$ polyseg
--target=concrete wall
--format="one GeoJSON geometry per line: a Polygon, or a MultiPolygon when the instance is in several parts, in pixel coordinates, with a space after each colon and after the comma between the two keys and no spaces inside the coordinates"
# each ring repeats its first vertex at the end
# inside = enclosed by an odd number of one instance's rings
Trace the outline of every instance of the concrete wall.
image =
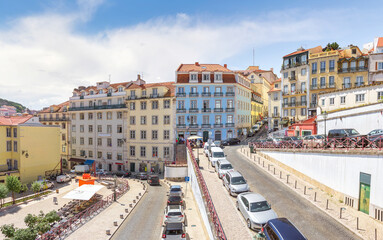
{"type": "MultiPolygon", "coordinates": [[[[338,153],[321,153],[305,152],[261,151],[264,153],[285,165],[294,169],[300,173],[305,175],[314,180],[340,193],[355,199],[359,199],[359,189],[360,173],[366,173],[371,175],[370,204],[370,215],[373,215],[375,208],[383,209],[383,188],[380,186],[383,181],[383,155],[369,155],[338,153]]],[[[323,189],[327,192],[331,192],[327,189],[323,189]]],[[[358,208],[358,203],[354,207],[358,208]]]]}
{"type": "Polygon", "coordinates": [[[165,166],[165,178],[183,178],[188,175],[188,167],[170,166],[165,166]]]}

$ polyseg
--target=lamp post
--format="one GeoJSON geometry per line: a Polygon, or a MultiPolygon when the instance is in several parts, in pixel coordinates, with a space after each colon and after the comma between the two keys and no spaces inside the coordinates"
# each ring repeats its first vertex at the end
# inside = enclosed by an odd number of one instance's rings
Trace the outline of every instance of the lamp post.
{"type": "Polygon", "coordinates": [[[326,124],[326,120],[328,115],[327,111],[323,111],[322,113],[324,121],[324,127],[325,137],[325,141],[327,141],[327,137],[326,124]]]}

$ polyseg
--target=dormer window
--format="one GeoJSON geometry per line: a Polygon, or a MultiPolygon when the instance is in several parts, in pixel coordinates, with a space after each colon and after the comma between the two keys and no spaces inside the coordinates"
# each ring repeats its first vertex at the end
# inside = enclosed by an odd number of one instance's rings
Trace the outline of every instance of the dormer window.
{"type": "Polygon", "coordinates": [[[142,96],[146,96],[146,90],[142,90],[142,96]]]}
{"type": "Polygon", "coordinates": [[[158,89],[157,88],[153,88],[152,91],[153,96],[154,95],[158,95],[158,89]]]}
{"type": "Polygon", "coordinates": [[[197,73],[190,73],[190,82],[198,82],[198,77],[197,73]]]}
{"type": "Polygon", "coordinates": [[[133,97],[135,97],[135,90],[131,90],[130,92],[130,96],[133,97]]]}
{"type": "Polygon", "coordinates": [[[123,87],[119,87],[118,90],[118,92],[123,92],[123,87]]]}
{"type": "Polygon", "coordinates": [[[99,92],[99,94],[103,94],[104,93],[103,89],[100,89],[99,92]]]}
{"type": "Polygon", "coordinates": [[[203,73],[202,76],[202,81],[205,82],[210,82],[210,73],[203,73]]]}
{"type": "Polygon", "coordinates": [[[214,77],[214,81],[217,82],[222,82],[222,73],[215,73],[214,77]]]}
{"type": "Polygon", "coordinates": [[[83,92],[82,91],[81,96],[85,96],[85,92],[83,92]]]}
{"type": "Polygon", "coordinates": [[[94,91],[90,91],[90,95],[94,95],[94,91]]]}

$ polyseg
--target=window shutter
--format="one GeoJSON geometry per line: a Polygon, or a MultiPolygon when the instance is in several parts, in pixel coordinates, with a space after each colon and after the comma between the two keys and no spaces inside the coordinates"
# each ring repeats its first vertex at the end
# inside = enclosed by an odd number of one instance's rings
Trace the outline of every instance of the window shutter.
{"type": "Polygon", "coordinates": [[[375,65],[376,69],[375,67],[375,70],[378,70],[378,62],[376,62],[375,65]]]}

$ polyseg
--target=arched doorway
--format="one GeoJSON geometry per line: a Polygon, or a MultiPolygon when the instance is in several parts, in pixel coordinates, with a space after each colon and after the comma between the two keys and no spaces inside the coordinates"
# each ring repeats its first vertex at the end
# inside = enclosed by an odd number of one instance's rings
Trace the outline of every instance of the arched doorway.
{"type": "Polygon", "coordinates": [[[215,131],[215,140],[216,140],[220,141],[221,139],[221,131],[215,131]]]}

